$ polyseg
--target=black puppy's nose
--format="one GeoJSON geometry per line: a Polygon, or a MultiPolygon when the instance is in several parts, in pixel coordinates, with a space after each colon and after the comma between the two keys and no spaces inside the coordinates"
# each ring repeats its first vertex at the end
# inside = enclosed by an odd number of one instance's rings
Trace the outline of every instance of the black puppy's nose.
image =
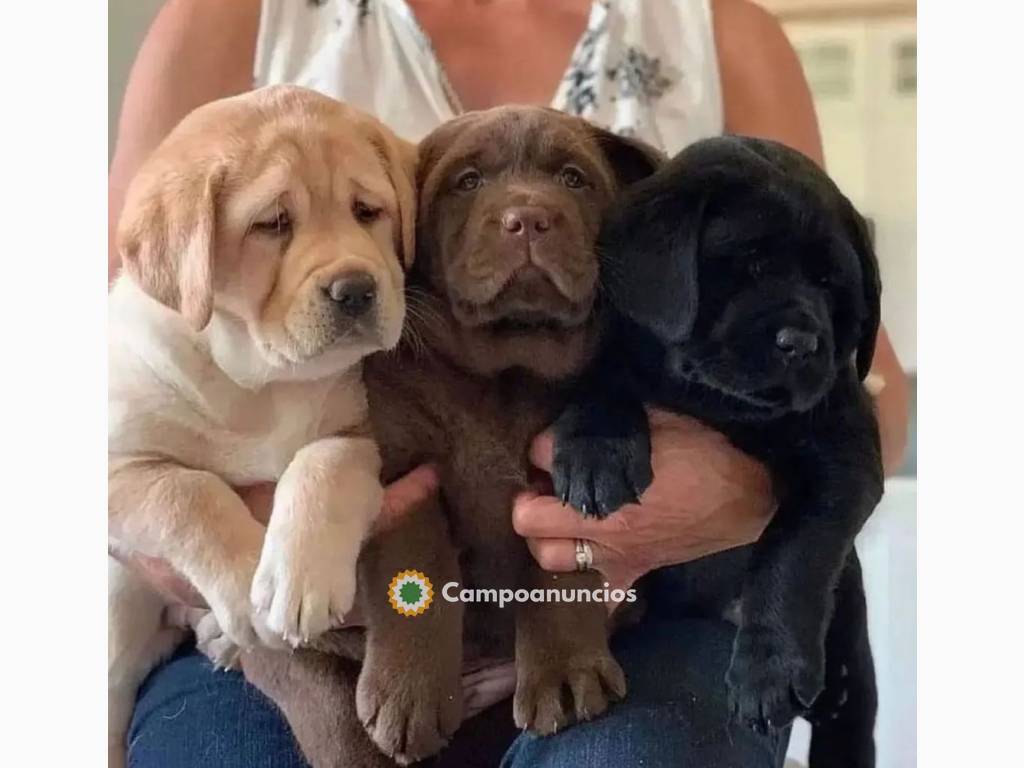
{"type": "Polygon", "coordinates": [[[325,290],[329,297],[345,315],[355,318],[365,314],[374,304],[377,290],[375,280],[368,274],[359,272],[349,274],[336,278],[325,290]]]}
{"type": "Polygon", "coordinates": [[[520,206],[505,209],[500,220],[505,234],[530,237],[547,232],[551,226],[550,215],[545,207],[535,206],[520,206]]]}
{"type": "Polygon", "coordinates": [[[816,333],[789,327],[785,327],[777,332],[775,339],[776,346],[783,354],[790,358],[802,358],[810,356],[817,351],[819,344],[819,338],[816,333]]]}

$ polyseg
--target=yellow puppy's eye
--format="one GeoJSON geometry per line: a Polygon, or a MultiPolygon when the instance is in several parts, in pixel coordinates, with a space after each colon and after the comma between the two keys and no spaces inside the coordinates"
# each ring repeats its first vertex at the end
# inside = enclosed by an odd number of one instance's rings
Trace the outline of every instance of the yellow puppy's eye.
{"type": "Polygon", "coordinates": [[[560,172],[560,178],[563,184],[570,188],[580,188],[584,186],[586,182],[585,176],[581,170],[575,166],[571,165],[566,165],[560,172]]]}
{"type": "Polygon", "coordinates": [[[284,236],[290,234],[292,226],[291,218],[287,210],[280,206],[277,206],[271,217],[258,219],[252,224],[250,231],[256,233],[269,236],[278,237],[284,236]]]}
{"type": "Polygon", "coordinates": [[[358,221],[363,224],[369,224],[378,220],[382,213],[382,208],[372,206],[359,200],[353,201],[352,210],[353,214],[358,221]]]}

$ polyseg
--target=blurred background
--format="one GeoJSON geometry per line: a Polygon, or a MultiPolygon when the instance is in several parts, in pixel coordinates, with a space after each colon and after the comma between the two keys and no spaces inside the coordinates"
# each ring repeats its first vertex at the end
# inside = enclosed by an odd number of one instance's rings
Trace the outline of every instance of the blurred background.
{"type": "MultiPolygon", "coordinates": [[[[879,713],[876,734],[879,768],[911,768],[916,763],[916,549],[917,237],[917,28],[915,0],[757,0],[780,19],[801,60],[815,103],[829,173],[873,225],[883,284],[883,320],[902,363],[911,377],[911,420],[907,459],[899,477],[887,481],[885,497],[856,543],[864,567],[871,639],[879,685],[879,713]]],[[[810,728],[798,721],[789,749],[793,765],[804,765],[810,728]]]]}
{"type": "Polygon", "coordinates": [[[813,94],[823,139],[827,170],[864,215],[873,221],[883,283],[883,319],[901,361],[912,378],[912,426],[904,474],[916,475],[917,262],[916,257],[917,64],[916,3],[912,0],[757,0],[780,18],[801,60],[813,94]]]}
{"type": "MultiPolygon", "coordinates": [[[[915,0],[757,0],[781,20],[801,60],[812,91],[823,137],[827,169],[861,212],[873,222],[883,281],[883,319],[912,384],[912,418],[908,457],[900,477],[889,481],[883,502],[858,540],[869,599],[871,634],[879,680],[880,708],[877,732],[879,768],[908,768],[916,764],[916,321],[917,311],[916,212],[917,56],[915,0]]],[[[123,90],[135,53],[162,0],[109,0],[109,143],[112,152],[123,90]]],[[[808,727],[798,723],[790,750],[794,765],[802,765],[806,754],[808,727]]]]}

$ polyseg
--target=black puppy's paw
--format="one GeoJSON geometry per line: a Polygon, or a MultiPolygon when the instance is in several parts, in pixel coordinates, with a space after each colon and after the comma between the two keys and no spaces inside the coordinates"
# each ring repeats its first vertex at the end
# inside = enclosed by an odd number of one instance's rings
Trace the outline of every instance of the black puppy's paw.
{"type": "Polygon", "coordinates": [[[731,712],[737,721],[760,733],[764,733],[787,726],[810,707],[823,689],[825,674],[823,653],[808,653],[797,650],[793,642],[781,632],[765,627],[747,626],[740,629],[737,635],[732,659],[727,675],[731,712]]]}
{"type": "Polygon", "coordinates": [[[605,517],[626,504],[635,503],[652,480],[649,437],[645,433],[621,437],[599,437],[577,436],[556,438],[552,471],[555,495],[584,514],[605,517]]]}

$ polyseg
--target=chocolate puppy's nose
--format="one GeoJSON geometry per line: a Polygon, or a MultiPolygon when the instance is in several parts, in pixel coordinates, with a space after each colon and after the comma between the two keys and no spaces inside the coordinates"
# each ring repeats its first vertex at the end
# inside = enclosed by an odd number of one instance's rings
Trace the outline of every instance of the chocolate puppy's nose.
{"type": "Polygon", "coordinates": [[[521,206],[506,209],[503,213],[501,219],[502,227],[505,234],[530,237],[548,232],[551,225],[549,213],[544,207],[536,206],[521,206]]]}
{"type": "Polygon", "coordinates": [[[778,349],[788,358],[805,358],[816,352],[819,345],[819,336],[815,333],[791,327],[784,327],[777,332],[775,342],[778,349]]]}
{"type": "Polygon", "coordinates": [[[374,304],[377,290],[375,281],[369,274],[358,272],[344,275],[335,279],[325,290],[329,297],[333,301],[343,314],[355,318],[365,314],[374,304]]]}

